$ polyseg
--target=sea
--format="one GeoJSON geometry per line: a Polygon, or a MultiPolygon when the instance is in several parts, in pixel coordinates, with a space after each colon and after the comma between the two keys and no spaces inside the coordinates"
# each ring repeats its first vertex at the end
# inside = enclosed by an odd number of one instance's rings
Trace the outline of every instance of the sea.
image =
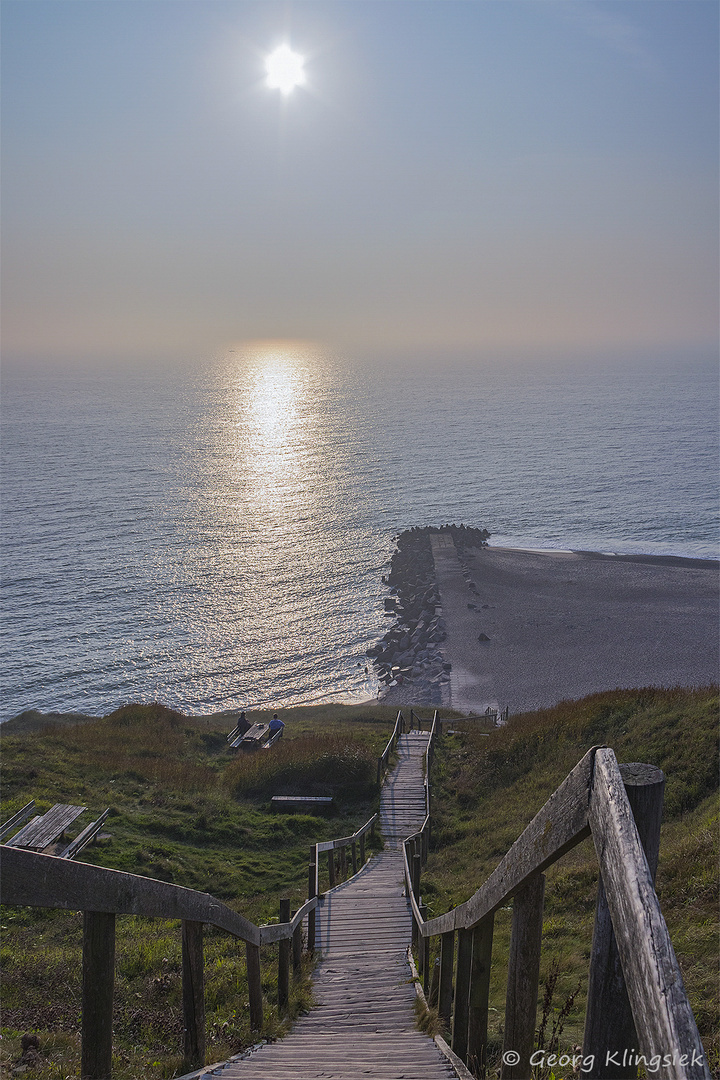
{"type": "Polygon", "coordinates": [[[234,350],[211,362],[106,366],[7,367],[2,378],[2,593],[0,721],[28,709],[105,715],[124,703],[158,701],[189,714],[374,698],[378,688],[365,652],[386,630],[384,577],[398,532],[413,525],[462,524],[489,529],[491,545],[718,558],[717,454],[718,410],[717,363],[686,357],[541,362],[432,358],[372,361],[295,343],[263,343],[234,350]]]}

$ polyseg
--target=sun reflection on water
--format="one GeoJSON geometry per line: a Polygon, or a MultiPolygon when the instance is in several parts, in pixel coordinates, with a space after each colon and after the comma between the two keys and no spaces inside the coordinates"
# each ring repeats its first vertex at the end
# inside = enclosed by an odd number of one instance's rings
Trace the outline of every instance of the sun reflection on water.
{"type": "Polygon", "coordinates": [[[285,342],[267,342],[246,348],[240,355],[240,367],[235,382],[237,393],[235,408],[236,416],[233,467],[237,477],[245,487],[245,498],[253,513],[276,527],[284,527],[306,515],[312,491],[308,471],[314,424],[313,406],[309,383],[313,356],[311,350],[302,344],[285,342]]]}

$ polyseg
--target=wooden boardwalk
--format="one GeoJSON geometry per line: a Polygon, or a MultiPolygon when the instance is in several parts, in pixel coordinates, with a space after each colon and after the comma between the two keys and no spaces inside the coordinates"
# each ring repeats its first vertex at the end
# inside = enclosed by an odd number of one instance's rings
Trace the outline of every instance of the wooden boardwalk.
{"type": "Polygon", "coordinates": [[[380,817],[385,847],[359,874],[324,897],[317,909],[316,946],[321,955],[313,984],[317,1007],[297,1022],[291,1034],[282,1040],[262,1047],[239,1059],[212,1070],[224,1080],[310,1080],[316,1078],[339,1080],[446,1080],[457,1075],[432,1039],[416,1030],[413,1004],[416,996],[406,955],[411,935],[411,912],[403,891],[402,840],[421,826],[425,816],[423,760],[429,734],[416,731],[399,737],[397,766],[382,788],[380,817]]]}

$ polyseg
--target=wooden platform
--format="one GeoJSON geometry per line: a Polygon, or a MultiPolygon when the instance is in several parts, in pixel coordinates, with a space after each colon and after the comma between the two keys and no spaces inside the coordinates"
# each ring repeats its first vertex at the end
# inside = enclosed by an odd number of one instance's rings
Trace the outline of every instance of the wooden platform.
{"type": "Polygon", "coordinates": [[[386,850],[372,859],[356,877],[327,894],[317,908],[316,944],[322,958],[316,970],[314,989],[317,1007],[299,1020],[289,1036],[212,1071],[226,1080],[309,1080],[322,1077],[332,1080],[441,1080],[457,1076],[432,1039],[415,1029],[413,1002],[416,995],[406,957],[411,935],[411,913],[403,892],[401,842],[406,836],[420,827],[426,814],[422,767],[428,734],[415,732],[400,737],[397,766],[382,788],[380,818],[386,850]]]}

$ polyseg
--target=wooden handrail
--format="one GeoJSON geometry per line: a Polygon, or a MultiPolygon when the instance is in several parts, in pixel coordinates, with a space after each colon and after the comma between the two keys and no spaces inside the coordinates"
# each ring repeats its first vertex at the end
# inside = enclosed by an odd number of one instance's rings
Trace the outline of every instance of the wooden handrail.
{"type": "Polygon", "coordinates": [[[291,939],[296,930],[308,913],[317,907],[317,897],[309,898],[289,921],[280,922],[276,924],[264,924],[259,927],[260,935],[259,944],[262,946],[280,941],[286,941],[291,939]]]}
{"type": "MultiPolygon", "coordinates": [[[[309,873],[309,894],[316,897],[320,894],[319,883],[319,855],[327,852],[330,891],[336,886],[335,860],[335,850],[341,850],[341,868],[344,874],[347,869],[346,849],[350,847],[352,851],[352,874],[354,875],[365,864],[365,836],[369,832],[373,833],[378,816],[377,812],[352,835],[327,841],[317,843],[311,847],[309,873]],[[359,860],[357,849],[358,842],[360,847],[359,860]]],[[[312,950],[314,946],[315,922],[312,914],[309,921],[308,937],[309,941],[308,947],[312,950]]]]}
{"type": "Polygon", "coordinates": [[[378,760],[377,773],[377,781],[379,786],[382,782],[384,773],[386,771],[389,758],[392,751],[396,746],[399,735],[403,733],[404,727],[404,719],[402,711],[398,710],[394,729],[386,746],[378,760]]]}
{"type": "Polygon", "coordinates": [[[452,930],[474,927],[488,914],[501,906],[534,875],[541,872],[568,851],[590,835],[587,817],[594,758],[597,748],[590,749],[532,820],[484,884],[465,902],[446,914],[428,921],[421,929],[422,936],[432,936],[452,930]]]}
{"type": "MultiPolygon", "coordinates": [[[[660,1051],[673,1050],[679,1055],[687,1049],[701,1046],[695,1019],[688,1001],[679,967],[655,890],[652,875],[641,843],[616,759],[612,749],[602,749],[597,751],[589,809],[590,824],[637,1033],[644,1045],[660,1051]]],[[[669,1076],[706,1078],[710,1071],[695,1067],[664,1073],[669,1076]]]]}
{"type": "Polygon", "coordinates": [[[3,904],[138,915],[171,919],[186,919],[212,924],[251,944],[261,945],[260,928],[210,895],[169,883],[124,872],[4,845],[0,850],[2,873],[0,880],[0,900],[3,904]]]}
{"type": "MultiPolygon", "coordinates": [[[[263,1015],[259,947],[276,942],[282,942],[280,963],[286,960],[291,941],[294,966],[298,964],[302,945],[299,937],[303,920],[308,918],[308,947],[314,937],[314,915],[317,904],[317,889],[293,916],[277,923],[258,926],[211,895],[163,881],[6,845],[0,845],[0,904],[55,908],[84,912],[83,959],[82,1075],[91,1080],[110,1076],[112,1049],[112,992],[115,940],[115,916],[121,914],[181,920],[183,940],[183,1001],[186,1065],[204,1065],[204,982],[202,928],[206,923],[228,932],[246,943],[248,988],[251,1028],[261,1028],[263,1015]]],[[[374,826],[377,814],[345,841],[351,844],[374,826]]],[[[287,994],[287,970],[279,970],[279,996],[287,994]]],[[[282,901],[281,909],[289,914],[289,901],[282,901]]]]}
{"type": "Polygon", "coordinates": [[[359,829],[355,833],[350,836],[323,842],[319,842],[316,846],[318,852],[322,852],[350,845],[371,830],[377,820],[378,814],[376,813],[359,829]]]}
{"type": "MultiPolygon", "coordinates": [[[[426,921],[408,853],[422,833],[410,835],[403,845],[403,870],[425,982],[428,989],[428,938],[441,935],[439,1014],[450,1024],[454,935],[459,932],[455,1015],[453,1027],[453,1050],[481,1069],[486,1044],[489,966],[494,912],[514,896],[504,1046],[520,1059],[510,1065],[503,1054],[502,1080],[520,1080],[529,1072],[535,1025],[544,885],[543,870],[588,836],[593,836],[609,910],[639,1044],[648,1058],[659,1053],[664,1075],[672,1080],[711,1080],[700,1037],[655,890],[651,873],[624,785],[652,781],[635,777],[644,770],[662,776],[659,770],[639,765],[619,766],[611,748],[600,746],[591,748],[548,800],[483,885],[467,901],[445,914],[426,921]],[[473,942],[468,954],[469,932],[473,942]]],[[[610,1077],[617,1062],[597,1062],[594,1044],[582,1072],[591,1077],[610,1077]]],[[[658,840],[663,784],[656,784],[660,791],[655,823],[648,826],[658,840]]]]}

